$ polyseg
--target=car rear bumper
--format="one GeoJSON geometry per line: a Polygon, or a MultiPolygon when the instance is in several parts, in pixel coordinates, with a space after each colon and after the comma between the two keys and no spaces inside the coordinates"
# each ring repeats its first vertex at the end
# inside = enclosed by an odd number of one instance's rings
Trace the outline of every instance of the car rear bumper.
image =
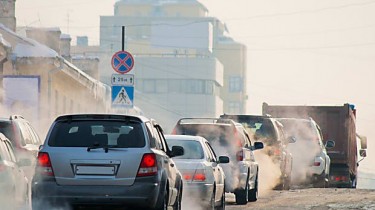
{"type": "Polygon", "coordinates": [[[190,198],[199,199],[200,201],[207,202],[205,201],[209,202],[211,198],[213,192],[214,186],[213,184],[205,183],[190,183],[184,182],[184,192],[183,190],[184,195],[190,198]]]}
{"type": "Polygon", "coordinates": [[[45,203],[53,205],[85,205],[102,204],[119,205],[143,207],[155,207],[159,194],[163,194],[159,190],[162,189],[159,184],[156,177],[145,177],[141,178],[137,178],[132,186],[117,186],[79,186],[75,185],[69,186],[60,186],[54,181],[33,182],[32,191],[32,197],[33,205],[36,204],[45,205],[45,203]]]}

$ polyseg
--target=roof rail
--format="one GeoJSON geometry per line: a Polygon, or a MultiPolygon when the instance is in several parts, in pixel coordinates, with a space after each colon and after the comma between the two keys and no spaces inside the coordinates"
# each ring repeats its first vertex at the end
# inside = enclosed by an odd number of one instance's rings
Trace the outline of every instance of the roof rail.
{"type": "Polygon", "coordinates": [[[11,120],[20,119],[24,119],[24,117],[20,115],[11,115],[9,119],[11,120]]]}

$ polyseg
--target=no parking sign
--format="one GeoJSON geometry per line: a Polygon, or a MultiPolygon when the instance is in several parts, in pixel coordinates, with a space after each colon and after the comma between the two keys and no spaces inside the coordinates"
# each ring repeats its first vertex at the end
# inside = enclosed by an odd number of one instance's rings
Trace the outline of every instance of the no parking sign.
{"type": "Polygon", "coordinates": [[[134,65],[134,59],[132,55],[129,52],[125,51],[118,51],[120,52],[116,52],[112,57],[111,63],[114,70],[119,73],[121,74],[125,74],[132,70],[132,69],[134,65]]]}

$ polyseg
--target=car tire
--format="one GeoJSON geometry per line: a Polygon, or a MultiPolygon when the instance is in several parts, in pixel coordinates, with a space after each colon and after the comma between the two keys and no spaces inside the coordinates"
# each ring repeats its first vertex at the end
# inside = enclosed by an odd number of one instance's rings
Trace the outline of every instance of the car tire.
{"type": "Polygon", "coordinates": [[[182,189],[182,183],[180,183],[179,186],[178,195],[176,199],[175,204],[173,206],[173,210],[181,210],[182,196],[183,187],[182,189]]]}
{"type": "Polygon", "coordinates": [[[257,176],[255,181],[255,185],[254,189],[249,189],[248,196],[248,200],[249,202],[253,202],[257,201],[258,197],[258,176],[257,176]]]}
{"type": "Polygon", "coordinates": [[[225,210],[226,206],[225,194],[225,190],[224,188],[220,203],[220,206],[216,207],[216,210],[225,210]]]}
{"type": "Polygon", "coordinates": [[[159,200],[158,201],[155,209],[158,210],[167,210],[168,208],[168,192],[166,188],[167,188],[167,187],[163,190],[162,194],[163,192],[163,196],[159,198],[159,200]]]}
{"type": "Polygon", "coordinates": [[[237,206],[238,205],[243,205],[247,204],[248,200],[248,193],[249,185],[247,180],[246,184],[247,182],[245,189],[236,189],[234,195],[235,193],[235,198],[237,206]]]}
{"type": "Polygon", "coordinates": [[[207,207],[207,210],[215,210],[215,196],[216,192],[215,191],[215,187],[210,198],[210,200],[207,207]]]}
{"type": "Polygon", "coordinates": [[[289,177],[285,177],[283,180],[283,190],[290,190],[291,180],[291,176],[287,176],[289,177]]]}

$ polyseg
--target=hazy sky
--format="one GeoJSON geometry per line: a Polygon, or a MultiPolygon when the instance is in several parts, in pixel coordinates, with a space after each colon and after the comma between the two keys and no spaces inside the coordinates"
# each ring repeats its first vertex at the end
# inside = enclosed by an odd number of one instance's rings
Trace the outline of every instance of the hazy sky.
{"type": "MultiPolygon", "coordinates": [[[[262,101],[272,104],[304,104],[309,105],[354,103],[358,110],[358,123],[357,130],[362,134],[368,136],[370,148],[368,152],[369,156],[362,166],[361,170],[370,170],[375,171],[375,167],[369,159],[375,160],[375,118],[375,0],[229,0],[200,0],[208,7],[210,16],[215,16],[226,22],[232,37],[248,46],[249,95],[249,113],[260,113],[262,101]]],[[[95,44],[99,42],[99,15],[112,15],[114,0],[16,0],[16,7],[17,22],[19,26],[26,25],[40,27],[59,26],[64,33],[70,33],[74,39],[78,35],[89,35],[90,43],[95,44]]]]}

